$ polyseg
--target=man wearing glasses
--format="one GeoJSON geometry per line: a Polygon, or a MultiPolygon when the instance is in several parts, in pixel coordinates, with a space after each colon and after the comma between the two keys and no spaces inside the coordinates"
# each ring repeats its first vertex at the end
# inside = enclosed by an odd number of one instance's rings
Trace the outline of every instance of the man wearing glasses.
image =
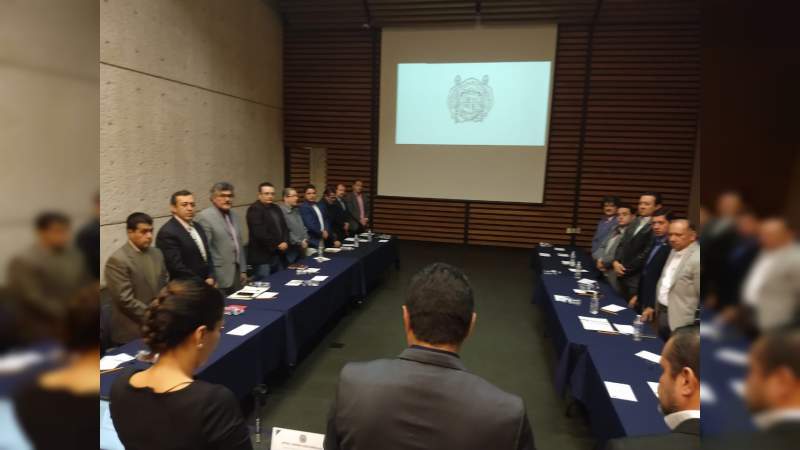
{"type": "Polygon", "coordinates": [[[213,275],[220,289],[227,295],[239,290],[247,281],[245,254],[243,244],[241,222],[237,214],[232,210],[234,194],[234,188],[232,184],[223,181],[214,184],[210,191],[210,198],[212,205],[199,213],[196,221],[202,228],[206,236],[213,263],[213,275]]]}

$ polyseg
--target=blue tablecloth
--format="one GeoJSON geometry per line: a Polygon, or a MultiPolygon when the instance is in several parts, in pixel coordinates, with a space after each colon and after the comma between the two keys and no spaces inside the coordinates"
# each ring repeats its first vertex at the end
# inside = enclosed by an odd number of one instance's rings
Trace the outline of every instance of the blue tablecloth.
{"type": "MultiPolygon", "coordinates": [[[[278,312],[253,308],[249,308],[242,314],[234,316],[225,316],[221,338],[217,347],[208,360],[196,373],[196,378],[209,382],[226,386],[240,399],[250,393],[253,387],[263,382],[268,373],[284,365],[286,326],[284,315],[278,312]],[[252,331],[244,336],[234,336],[226,333],[242,324],[260,325],[258,329],[252,331]]],[[[136,340],[111,351],[108,355],[123,353],[135,356],[138,351],[146,348],[142,340],[136,340]]],[[[108,399],[112,383],[122,370],[101,374],[101,398],[108,399]]],[[[134,360],[135,361],[123,365],[145,370],[150,364],[134,360]]]]}
{"type": "MultiPolygon", "coordinates": [[[[645,338],[637,343],[628,335],[608,335],[585,330],[577,316],[589,316],[589,298],[573,293],[578,284],[572,272],[561,261],[568,258],[557,257],[557,253],[569,253],[573,248],[564,246],[565,252],[545,247],[535,251],[531,266],[541,271],[560,270],[561,275],[544,275],[539,272],[535,301],[544,311],[557,355],[555,381],[559,393],[568,389],[575,399],[583,404],[589,413],[591,427],[594,435],[601,441],[616,437],[664,433],[669,431],[657,409],[658,401],[646,381],[657,382],[661,372],[660,366],[634,355],[643,349],[660,355],[664,343],[658,338],[645,338]],[[630,384],[638,401],[634,402],[610,398],[603,381],[630,384]],[[553,296],[557,294],[583,299],[579,305],[556,302],[553,296]],[[539,251],[553,255],[549,257],[538,257],[539,251]]],[[[626,305],[623,299],[616,294],[606,282],[600,282],[601,307],[609,304],[626,305]]],[[[625,309],[613,315],[602,313],[597,317],[606,317],[613,323],[631,325],[635,317],[635,311],[625,309]]],[[[592,267],[590,258],[582,251],[577,251],[577,256],[584,268],[591,270],[584,277],[600,280],[599,273],[592,267]]],[[[644,333],[653,337],[656,331],[648,325],[644,333]]]]}
{"type": "Polygon", "coordinates": [[[386,269],[393,265],[399,266],[399,257],[396,243],[396,239],[390,239],[388,242],[380,243],[378,238],[374,237],[373,243],[361,243],[358,249],[350,251],[344,251],[339,253],[334,257],[341,258],[354,258],[358,260],[358,269],[360,273],[362,284],[362,297],[365,297],[367,292],[374,287],[382,274],[386,269]]]}

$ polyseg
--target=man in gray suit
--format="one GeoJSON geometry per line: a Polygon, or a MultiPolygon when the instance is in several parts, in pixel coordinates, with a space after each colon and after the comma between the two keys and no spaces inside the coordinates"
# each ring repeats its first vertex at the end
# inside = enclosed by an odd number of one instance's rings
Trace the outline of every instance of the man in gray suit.
{"type": "Polygon", "coordinates": [[[153,220],[148,214],[136,212],[128,216],[126,221],[128,241],[112,254],[106,263],[105,270],[106,287],[112,298],[111,335],[113,343],[121,345],[141,337],[141,327],[147,307],[168,281],[168,274],[163,255],[159,248],[151,247],[153,240],[153,220]]]}
{"type": "Polygon", "coordinates": [[[349,222],[349,230],[351,234],[364,232],[369,227],[369,219],[370,201],[368,193],[363,192],[363,182],[357,179],[352,185],[352,192],[346,196],[345,201],[346,208],[352,218],[349,222]]]}
{"type": "Polygon", "coordinates": [[[533,436],[522,399],[501,390],[478,376],[467,371],[458,354],[463,342],[474,328],[476,317],[472,290],[466,277],[461,271],[447,264],[435,263],[425,268],[412,279],[406,303],[402,308],[408,348],[395,358],[347,364],[342,370],[336,396],[329,415],[324,449],[366,450],[370,449],[393,450],[416,448],[474,450],[499,450],[534,449],[533,436]]]}
{"type": "Polygon", "coordinates": [[[195,220],[202,228],[207,240],[213,263],[213,278],[217,281],[219,289],[228,295],[240,289],[247,282],[247,268],[240,222],[236,213],[232,209],[234,194],[234,186],[227,182],[218,182],[213,185],[210,192],[212,205],[200,212],[195,220]]]}
{"type": "Polygon", "coordinates": [[[694,324],[699,303],[701,274],[700,269],[700,248],[696,241],[696,231],[689,221],[685,219],[679,219],[671,222],[669,228],[669,243],[672,249],[663,269],[656,288],[656,321],[658,325],[659,335],[666,340],[675,329],[694,324]]]}
{"type": "Polygon", "coordinates": [[[628,226],[634,221],[635,217],[634,209],[629,205],[616,205],[617,210],[616,214],[617,220],[614,228],[603,241],[599,247],[592,255],[596,262],[597,267],[605,276],[609,283],[616,292],[621,292],[621,288],[617,279],[616,273],[612,268],[612,264],[614,260],[617,247],[628,226]]]}

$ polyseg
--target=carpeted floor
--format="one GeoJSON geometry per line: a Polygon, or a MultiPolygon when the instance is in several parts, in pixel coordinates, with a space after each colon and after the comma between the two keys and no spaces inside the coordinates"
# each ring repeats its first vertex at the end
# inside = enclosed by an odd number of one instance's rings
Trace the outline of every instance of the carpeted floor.
{"type": "Polygon", "coordinates": [[[272,426],[324,433],[327,415],[341,367],[347,362],[395,356],[405,347],[401,311],[406,286],[413,274],[426,265],[435,262],[446,262],[462,268],[471,280],[476,296],[477,323],[475,331],[462,350],[462,358],[469,369],[503,389],[522,397],[525,401],[538,449],[590,449],[593,444],[585,419],[577,412],[571,419],[565,415],[566,403],[554,390],[552,376],[553,357],[551,342],[545,337],[541,314],[531,302],[533,285],[529,264],[530,250],[412,242],[400,242],[401,270],[389,269],[380,283],[363,305],[344,316],[290,375],[272,383],[261,424],[268,431],[272,426]]]}

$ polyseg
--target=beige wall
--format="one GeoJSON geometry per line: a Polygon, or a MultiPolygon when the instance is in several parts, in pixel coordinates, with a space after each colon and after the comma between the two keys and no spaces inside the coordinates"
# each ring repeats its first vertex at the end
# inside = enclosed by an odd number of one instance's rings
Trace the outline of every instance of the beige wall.
{"type": "Polygon", "coordinates": [[[254,201],[257,184],[267,179],[280,187],[283,183],[282,95],[282,32],[279,16],[262,0],[111,0],[100,4],[100,121],[101,261],[125,241],[124,219],[133,211],[145,211],[157,218],[156,226],[163,224],[169,214],[168,196],[179,188],[194,191],[200,209],[209,206],[208,190],[215,181],[226,180],[237,187],[236,204],[242,206],[254,201]]]}

